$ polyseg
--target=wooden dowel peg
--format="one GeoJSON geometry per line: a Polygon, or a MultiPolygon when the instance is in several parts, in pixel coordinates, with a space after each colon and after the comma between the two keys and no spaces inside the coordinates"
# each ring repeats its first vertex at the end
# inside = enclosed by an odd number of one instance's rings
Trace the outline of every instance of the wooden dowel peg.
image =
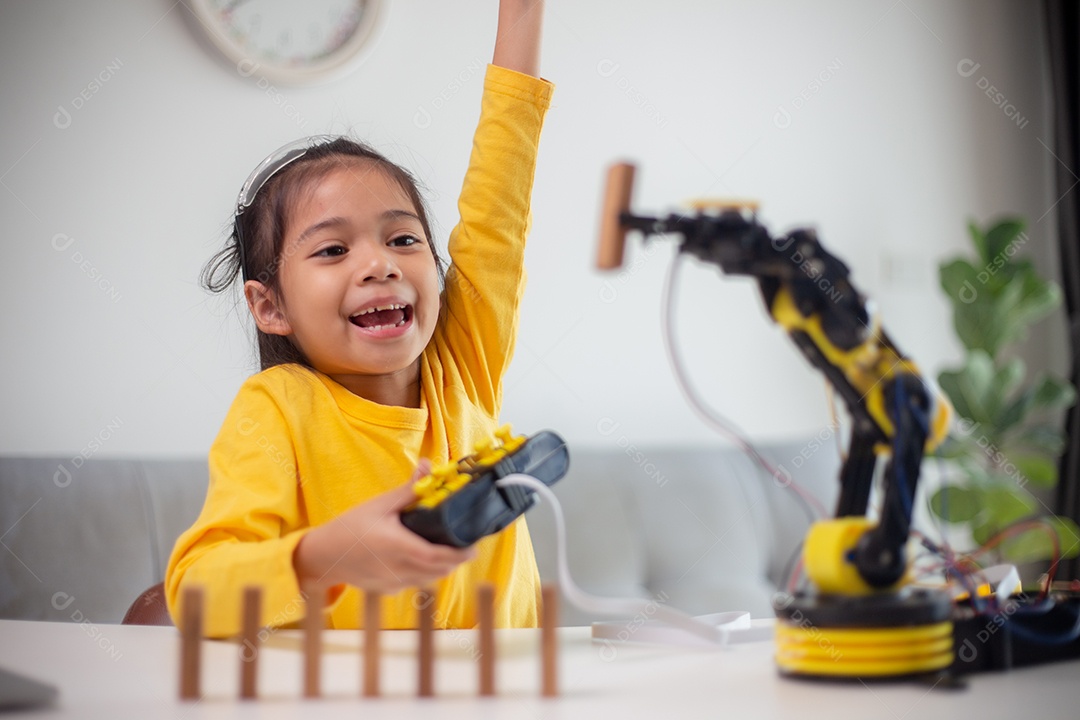
{"type": "Polygon", "coordinates": [[[478,587],[477,602],[480,653],[479,660],[479,695],[484,696],[495,696],[495,664],[496,658],[495,651],[494,622],[494,587],[487,582],[478,587]]]}
{"type": "Polygon", "coordinates": [[[556,584],[542,586],[541,652],[542,680],[542,697],[558,697],[558,652],[557,633],[559,610],[559,589],[556,584]]]}
{"type": "Polygon", "coordinates": [[[240,697],[244,699],[257,699],[257,673],[261,625],[262,590],[254,585],[244,588],[242,615],[242,626],[240,642],[240,697]]]}
{"type": "Polygon", "coordinates": [[[185,587],[181,597],[181,622],[180,629],[181,637],[180,660],[180,699],[185,700],[197,700],[200,694],[201,658],[201,643],[203,616],[204,593],[201,587],[185,587]]]}
{"type": "Polygon", "coordinates": [[[379,635],[381,628],[382,615],[381,610],[381,593],[373,590],[367,590],[364,594],[364,670],[363,693],[364,697],[378,697],[380,693],[380,648],[379,635]]]}
{"type": "Polygon", "coordinates": [[[317,698],[321,695],[320,684],[322,641],[322,632],[324,624],[323,613],[325,602],[325,591],[312,584],[304,587],[303,592],[305,599],[305,615],[302,623],[304,655],[304,698],[317,698]]]}
{"type": "Polygon", "coordinates": [[[434,589],[422,589],[417,593],[418,609],[419,643],[418,650],[418,697],[432,697],[434,693],[434,624],[436,608],[436,598],[434,589]]]}

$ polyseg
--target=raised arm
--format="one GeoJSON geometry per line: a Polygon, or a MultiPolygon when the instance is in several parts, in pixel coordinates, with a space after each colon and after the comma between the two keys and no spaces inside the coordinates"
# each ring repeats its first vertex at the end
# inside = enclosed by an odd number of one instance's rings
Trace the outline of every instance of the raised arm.
{"type": "Polygon", "coordinates": [[[537,76],[544,0],[500,0],[498,31],[493,60],[486,73],[479,122],[458,206],[461,219],[450,235],[448,248],[452,263],[446,276],[443,312],[430,347],[441,359],[445,384],[459,388],[495,421],[501,408],[502,379],[513,352],[524,281],[524,250],[531,217],[531,199],[539,137],[554,86],[537,76]]]}
{"type": "Polygon", "coordinates": [[[498,28],[492,64],[539,78],[539,67],[540,45],[544,0],[500,0],[498,19],[498,28]]]}

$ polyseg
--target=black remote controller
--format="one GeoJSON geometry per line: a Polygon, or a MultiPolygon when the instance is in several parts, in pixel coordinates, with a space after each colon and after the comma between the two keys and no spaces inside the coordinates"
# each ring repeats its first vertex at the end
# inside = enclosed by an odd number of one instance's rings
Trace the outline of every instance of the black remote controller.
{"type": "Polygon", "coordinates": [[[535,503],[535,493],[522,486],[497,487],[494,482],[510,474],[523,473],[534,477],[546,485],[552,485],[567,473],[569,459],[565,441],[553,431],[542,431],[530,437],[511,437],[509,425],[497,430],[494,438],[478,445],[474,453],[458,461],[433,469],[430,474],[418,480],[415,487],[418,499],[400,514],[405,526],[432,542],[457,547],[467,547],[483,537],[501,531],[535,503]]]}

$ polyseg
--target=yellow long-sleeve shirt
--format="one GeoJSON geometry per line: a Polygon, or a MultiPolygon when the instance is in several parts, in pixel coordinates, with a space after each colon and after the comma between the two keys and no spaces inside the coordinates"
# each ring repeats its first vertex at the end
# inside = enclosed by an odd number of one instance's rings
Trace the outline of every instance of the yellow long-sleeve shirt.
{"type": "MultiPolygon", "coordinates": [[[[512,355],[524,278],[523,258],[538,140],[553,87],[548,82],[490,65],[485,78],[481,114],[459,203],[460,219],[448,242],[451,257],[438,325],[420,360],[421,408],[386,407],[357,396],[322,373],[297,365],[277,366],[251,377],[242,386],[211,449],[209,459],[210,483],[205,504],[197,522],[178,539],[165,574],[169,610],[176,619],[182,587],[199,584],[206,592],[204,633],[218,638],[239,632],[242,589],[251,584],[263,587],[263,624],[277,626],[298,622],[305,607],[292,563],[294,549],[307,531],[408,480],[418,460],[427,457],[437,464],[469,453],[477,440],[490,436],[498,424],[503,375],[512,355]]],[[[496,586],[496,622],[501,626],[536,626],[539,578],[525,521],[521,518],[507,529],[476,544],[477,555],[439,583],[436,619],[443,628],[475,625],[474,600],[477,583],[490,582],[496,586]]],[[[362,594],[353,587],[340,587],[331,592],[329,627],[362,627],[362,594]]],[[[413,589],[383,598],[383,628],[415,627],[418,603],[413,589]]]]}

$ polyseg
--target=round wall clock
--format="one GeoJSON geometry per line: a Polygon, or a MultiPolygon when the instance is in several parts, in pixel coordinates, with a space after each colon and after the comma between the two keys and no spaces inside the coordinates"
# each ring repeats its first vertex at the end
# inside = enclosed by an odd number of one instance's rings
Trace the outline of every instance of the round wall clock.
{"type": "Polygon", "coordinates": [[[320,83],[339,77],[356,68],[372,44],[386,12],[384,0],[194,0],[191,4],[198,21],[212,41],[235,65],[242,76],[258,75],[276,83],[295,85],[320,83]]]}

